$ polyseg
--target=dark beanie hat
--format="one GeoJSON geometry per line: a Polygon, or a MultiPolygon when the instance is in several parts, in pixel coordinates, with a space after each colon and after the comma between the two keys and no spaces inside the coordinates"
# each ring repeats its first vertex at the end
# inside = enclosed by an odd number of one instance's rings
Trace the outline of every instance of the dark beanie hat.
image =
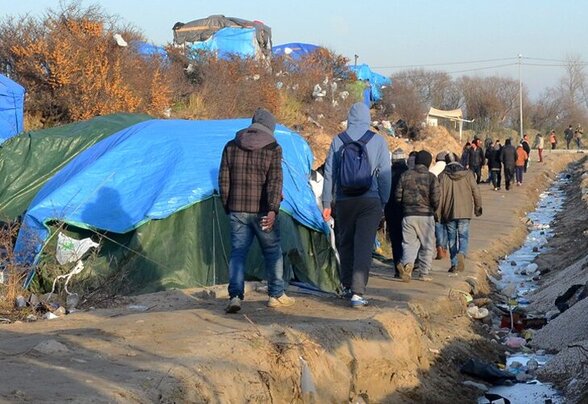
{"type": "Polygon", "coordinates": [[[415,165],[421,164],[426,166],[427,168],[430,167],[432,160],[432,154],[425,150],[422,150],[417,153],[415,161],[415,165]]]}
{"type": "Polygon", "coordinates": [[[267,110],[263,108],[258,108],[255,112],[252,119],[252,124],[256,124],[261,125],[269,130],[273,134],[276,124],[276,120],[272,113],[267,110]]]}

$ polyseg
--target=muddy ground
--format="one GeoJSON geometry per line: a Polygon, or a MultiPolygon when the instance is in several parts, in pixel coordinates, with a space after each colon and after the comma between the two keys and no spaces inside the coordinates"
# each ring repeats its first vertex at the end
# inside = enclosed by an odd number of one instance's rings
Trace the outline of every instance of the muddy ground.
{"type": "Polygon", "coordinates": [[[124,299],[114,307],[80,312],[57,319],[0,326],[0,402],[59,402],[70,401],[86,403],[127,402],[201,402],[220,403],[267,402],[303,402],[306,398],[301,389],[301,357],[308,364],[316,392],[314,398],[316,402],[344,403],[350,400],[381,403],[428,403],[474,402],[479,392],[460,383],[465,380],[458,367],[471,356],[495,362],[504,354],[505,349],[487,338],[483,325],[468,318],[460,291],[470,292],[474,283],[480,295],[490,292],[485,273],[495,271],[497,260],[518,246],[525,238],[526,228],[522,216],[536,204],[539,194],[567,164],[582,157],[578,154],[548,154],[544,164],[532,163],[523,186],[495,192],[489,185],[481,184],[485,215],[472,221],[469,257],[465,273],[458,276],[448,275],[449,259],[434,262],[433,281],[403,283],[393,279],[391,267],[376,260],[368,288],[370,306],[360,310],[348,308],[344,301],[332,296],[314,296],[294,289],[288,292],[298,300],[294,307],[278,310],[266,308],[266,295],[254,290],[248,293],[242,311],[236,315],[224,315],[226,300],[200,290],[176,290],[124,299]]]}

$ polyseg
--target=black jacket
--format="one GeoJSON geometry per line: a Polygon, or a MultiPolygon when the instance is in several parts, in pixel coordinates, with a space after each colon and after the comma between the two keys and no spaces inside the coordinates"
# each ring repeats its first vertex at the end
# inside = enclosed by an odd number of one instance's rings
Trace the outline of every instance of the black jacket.
{"type": "Polygon", "coordinates": [[[391,166],[392,177],[391,186],[391,193],[387,203],[385,207],[385,218],[388,223],[396,222],[397,223],[401,221],[403,216],[402,206],[395,198],[395,191],[399,182],[400,178],[403,173],[409,169],[407,164],[403,159],[398,161],[394,161],[391,166]]]}
{"type": "Polygon", "coordinates": [[[500,159],[505,169],[509,168],[514,170],[516,158],[516,149],[510,144],[508,144],[503,147],[500,155],[500,159]]]}
{"type": "Polygon", "coordinates": [[[502,166],[501,155],[502,150],[502,146],[499,146],[501,147],[497,149],[493,146],[488,149],[486,153],[486,157],[488,161],[488,165],[490,170],[500,170],[502,166]]]}

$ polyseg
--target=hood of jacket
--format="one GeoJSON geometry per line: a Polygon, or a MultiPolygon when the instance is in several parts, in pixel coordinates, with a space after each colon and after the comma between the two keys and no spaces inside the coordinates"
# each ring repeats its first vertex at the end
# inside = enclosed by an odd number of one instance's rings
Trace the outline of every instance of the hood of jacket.
{"type": "Polygon", "coordinates": [[[453,162],[446,165],[444,172],[448,175],[451,180],[456,181],[460,181],[466,178],[468,173],[468,170],[466,169],[460,164],[456,162],[453,162]]]}
{"type": "Polygon", "coordinates": [[[353,139],[358,139],[366,133],[370,128],[371,123],[371,119],[370,112],[367,106],[363,103],[355,103],[351,108],[348,114],[347,125],[346,133],[353,139]]]}
{"type": "Polygon", "coordinates": [[[238,132],[235,137],[235,141],[238,147],[245,150],[259,150],[277,141],[274,136],[268,132],[268,130],[257,124],[252,124],[252,125],[238,132]]]}

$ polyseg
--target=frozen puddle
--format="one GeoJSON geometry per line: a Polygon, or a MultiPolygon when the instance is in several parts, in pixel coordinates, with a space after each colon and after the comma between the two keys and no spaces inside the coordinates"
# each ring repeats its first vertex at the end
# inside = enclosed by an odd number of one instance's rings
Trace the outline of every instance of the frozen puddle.
{"type": "MultiPolygon", "coordinates": [[[[546,250],[542,250],[553,233],[550,226],[556,215],[562,208],[565,196],[562,186],[569,181],[565,173],[559,175],[551,187],[540,195],[536,210],[527,214],[527,223],[529,232],[522,247],[499,262],[499,271],[501,279],[490,278],[498,290],[511,299],[509,305],[511,309],[528,306],[527,294],[537,288],[537,280],[540,275],[536,264],[532,263],[535,258],[546,250]]],[[[527,382],[516,383],[511,386],[494,386],[489,389],[488,393],[494,394],[509,400],[512,404],[551,403],[555,404],[564,403],[565,399],[561,395],[552,385],[542,383],[537,380],[532,380],[527,382]]],[[[536,361],[532,366],[541,367],[550,359],[549,355],[533,353],[521,353],[512,355],[507,358],[506,370],[514,374],[523,373],[527,376],[535,374],[529,371],[527,365],[530,360],[536,361]]],[[[480,397],[477,404],[496,403],[506,403],[502,400],[494,398],[495,402],[485,397],[480,397]]],[[[520,336],[513,330],[509,335],[515,337],[520,336]]]]}

